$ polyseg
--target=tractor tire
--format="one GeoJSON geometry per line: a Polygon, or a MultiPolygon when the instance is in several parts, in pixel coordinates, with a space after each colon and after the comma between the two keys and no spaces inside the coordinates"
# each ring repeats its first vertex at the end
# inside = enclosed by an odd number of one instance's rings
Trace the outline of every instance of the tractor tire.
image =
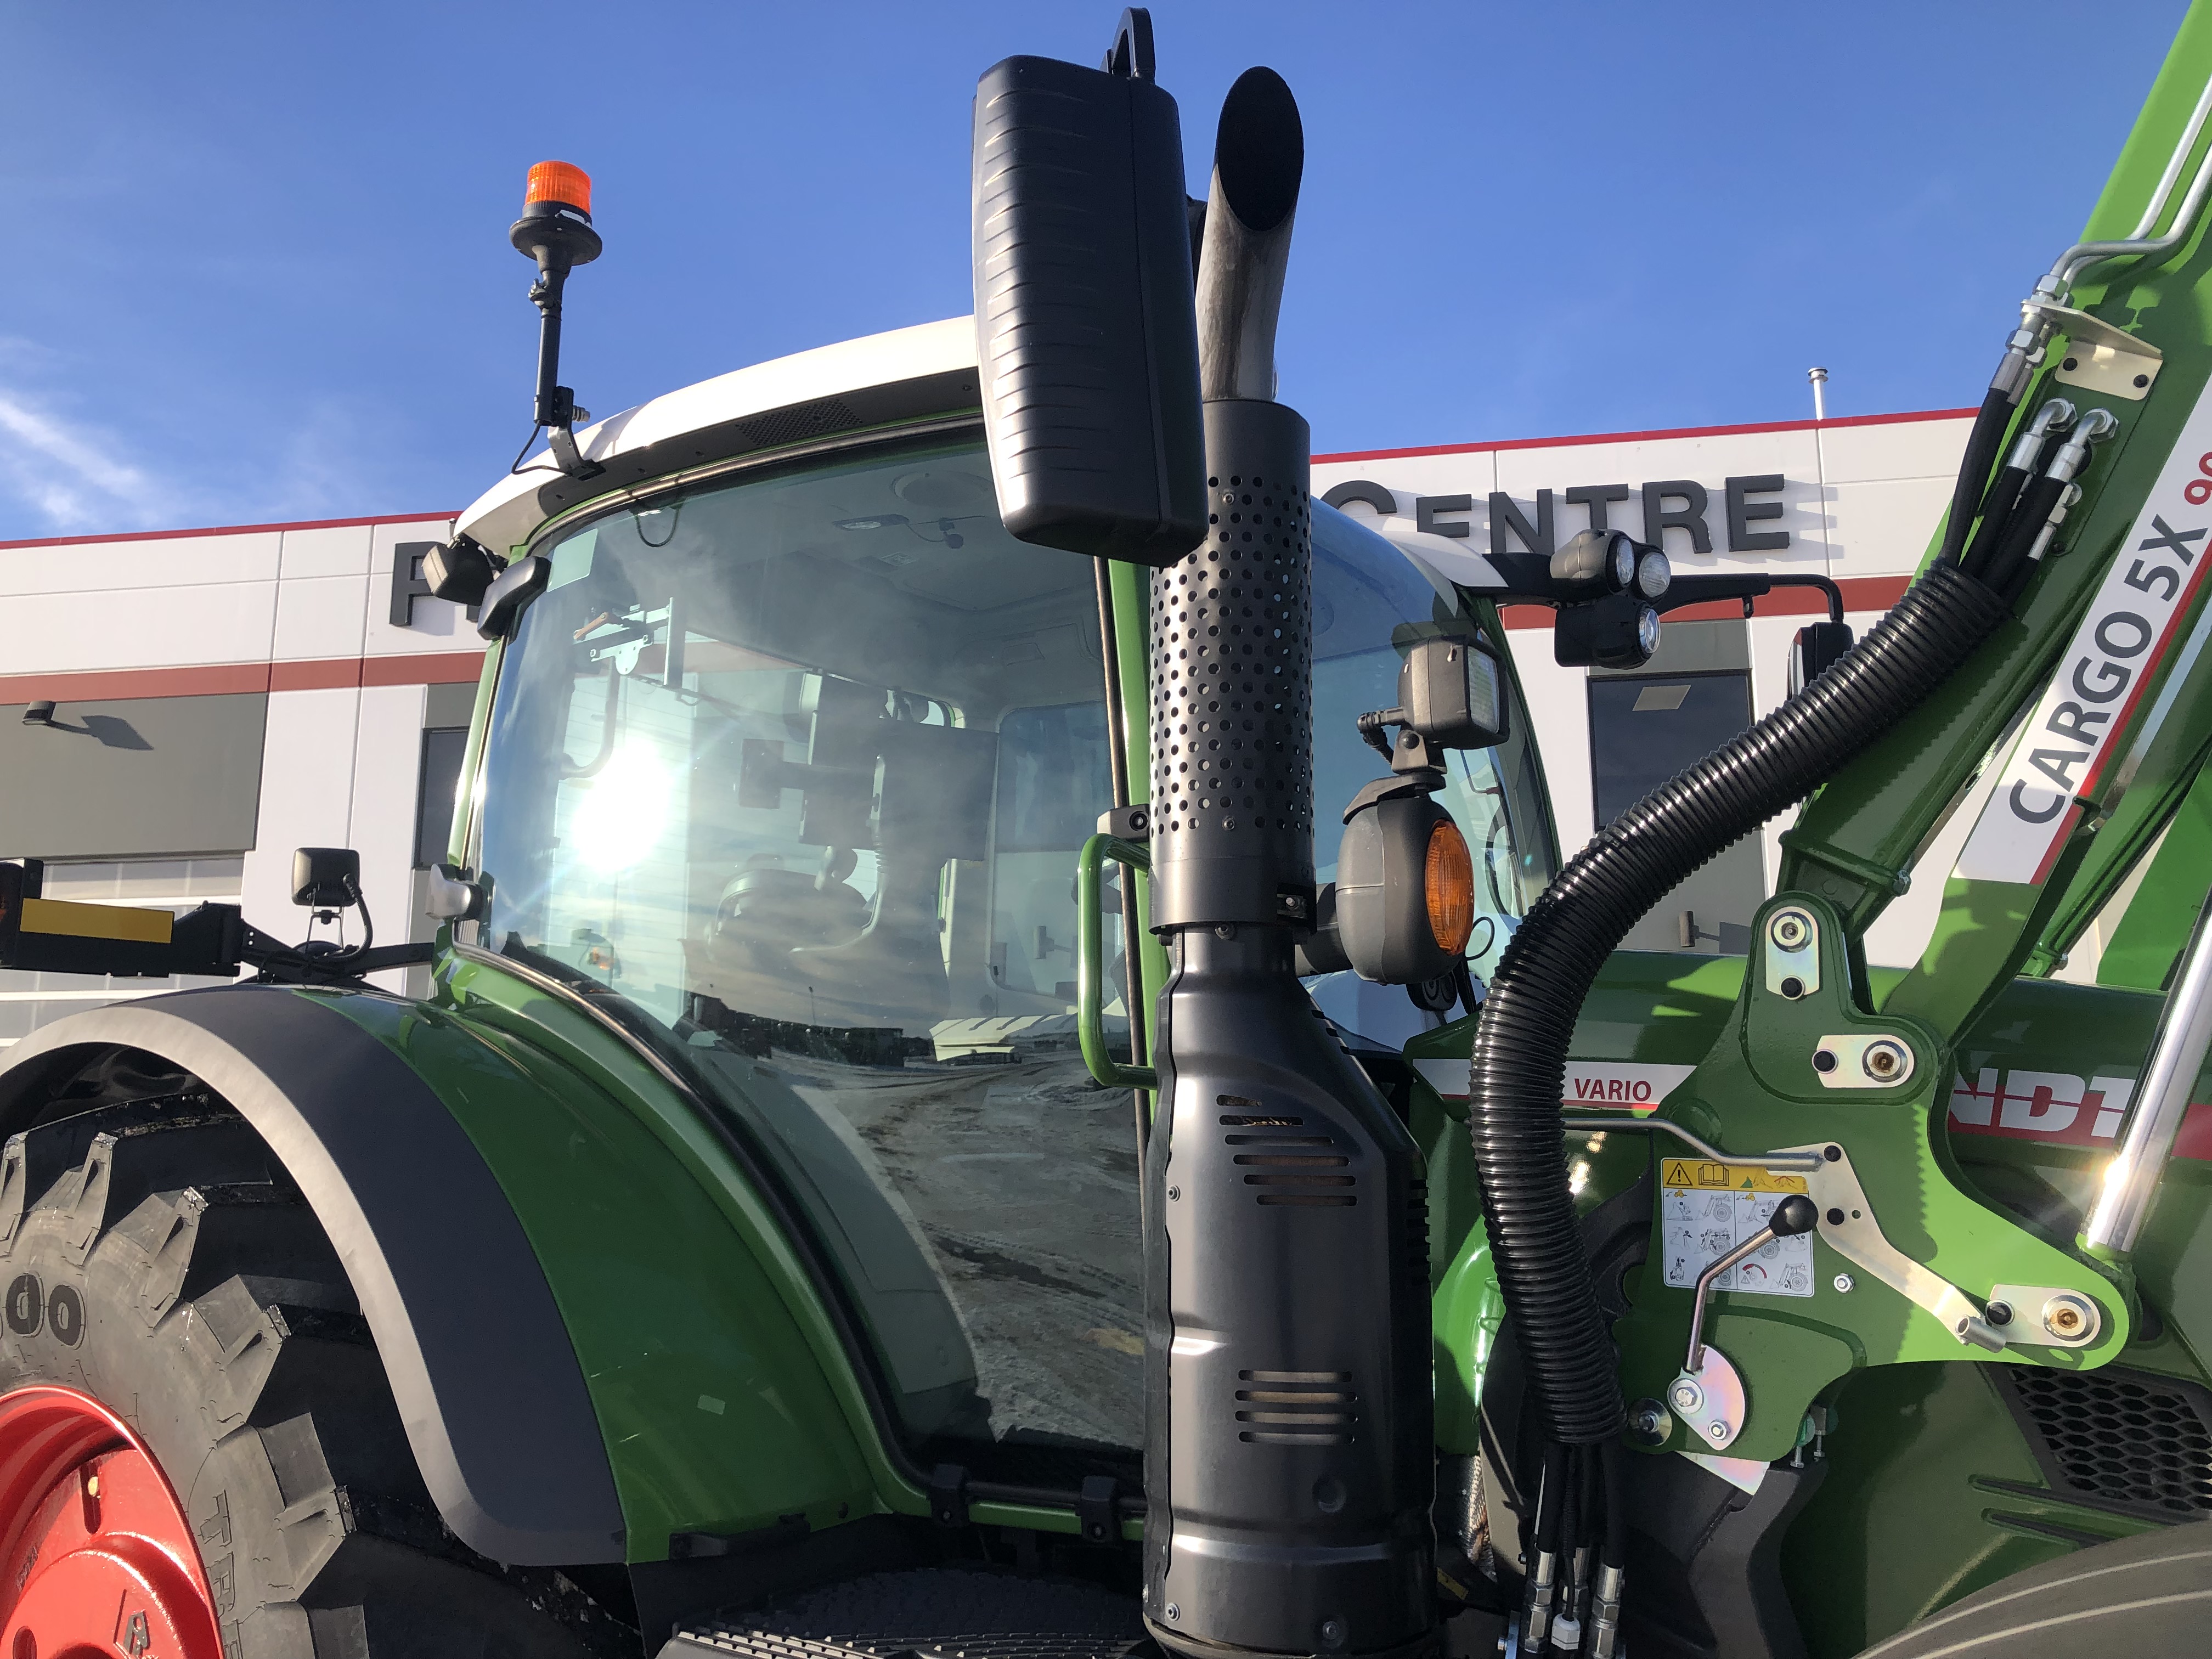
{"type": "MultiPolygon", "coordinates": [[[[417,1471],[382,1364],[337,1256],[298,1190],[251,1126],[192,1079],[176,1092],[113,1104],[54,1102],[0,1154],[0,1409],[27,1385],[56,1385],[98,1401],[130,1428],[167,1479],[179,1531],[189,1530],[225,1659],[596,1659],[638,1651],[635,1636],[554,1569],[504,1569],[467,1549],[441,1524],[417,1471]]],[[[26,1515],[0,1515],[0,1536],[27,1523],[26,1515]]]]}
{"type": "Polygon", "coordinates": [[[2212,1525],[2199,1521],[2084,1547],[2052,1561],[2014,1573],[1863,1652],[1859,1659],[2074,1659],[2083,1654],[2128,1655],[2132,1659],[2187,1659],[2208,1651],[2207,1621],[2212,1620],[2212,1525]]]}

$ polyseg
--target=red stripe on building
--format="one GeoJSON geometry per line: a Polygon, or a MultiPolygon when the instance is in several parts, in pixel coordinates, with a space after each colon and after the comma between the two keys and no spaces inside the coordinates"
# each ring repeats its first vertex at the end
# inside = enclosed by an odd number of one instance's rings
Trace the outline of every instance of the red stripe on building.
{"type": "Polygon", "coordinates": [[[116,533],[88,536],[0,541],[0,550],[61,546],[104,544],[116,543],[404,524],[450,523],[459,516],[456,512],[377,515],[364,517],[116,533]]]}
{"type": "Polygon", "coordinates": [[[24,702],[37,699],[77,702],[352,687],[473,683],[480,678],[484,653],[465,652],[408,653],[360,658],[40,674],[0,675],[0,702],[24,702]]]}

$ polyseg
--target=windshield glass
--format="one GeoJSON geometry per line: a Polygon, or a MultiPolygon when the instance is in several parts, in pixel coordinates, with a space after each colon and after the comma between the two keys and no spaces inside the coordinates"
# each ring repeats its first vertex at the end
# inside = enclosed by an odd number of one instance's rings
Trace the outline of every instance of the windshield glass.
{"type": "MultiPolygon", "coordinates": [[[[507,646],[490,720],[475,845],[491,894],[478,945],[617,994],[744,1127],[803,1211],[876,1349],[908,1440],[1004,1478],[1060,1478],[1137,1446],[1141,1431],[1141,1272],[1130,1095],[1092,1085],[1076,1046],[1076,854],[1112,800],[1094,563],[1012,541],[1000,524],[980,441],[890,446],[699,487],[603,515],[541,542],[551,573],[507,646]]],[[[1472,626],[1394,549],[1332,514],[1317,555],[1319,772],[1324,880],[1340,833],[1334,811],[1384,765],[1353,728],[1358,713],[1394,702],[1399,650],[1419,632],[1472,626]]],[[[1455,757],[1449,804],[1477,849],[1495,844],[1501,896],[1515,881],[1500,757],[1455,757]]],[[[1120,896],[1109,880],[1103,899],[1109,1045],[1127,1047],[1120,896]]]]}

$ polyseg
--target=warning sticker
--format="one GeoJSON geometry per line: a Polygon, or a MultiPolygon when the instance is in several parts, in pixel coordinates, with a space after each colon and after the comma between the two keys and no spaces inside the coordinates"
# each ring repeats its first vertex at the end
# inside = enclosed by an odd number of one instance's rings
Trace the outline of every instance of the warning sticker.
{"type": "MultiPolygon", "coordinates": [[[[1784,1195],[1808,1191],[1802,1176],[1772,1173],[1760,1167],[1684,1158],[1662,1160],[1662,1237],[1665,1285],[1691,1289],[1708,1265],[1765,1226],[1784,1195]]],[[[1715,1280],[1716,1290],[1810,1297],[1813,1293],[1813,1237],[1808,1234],[1776,1240],[1715,1280]]]]}

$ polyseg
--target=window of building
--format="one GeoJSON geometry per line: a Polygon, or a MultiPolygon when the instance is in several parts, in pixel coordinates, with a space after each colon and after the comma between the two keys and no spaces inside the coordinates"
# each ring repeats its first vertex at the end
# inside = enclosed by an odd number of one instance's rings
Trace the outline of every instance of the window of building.
{"type": "Polygon", "coordinates": [[[1609,823],[1644,794],[1729,741],[1751,724],[1750,677],[1745,671],[1684,675],[1591,678],[1588,688],[1595,813],[1600,828],[1609,823]]]}
{"type": "Polygon", "coordinates": [[[469,728],[464,727],[434,727],[423,730],[418,789],[414,866],[422,870],[447,860],[452,823],[469,728]]]}
{"type": "MultiPolygon", "coordinates": [[[[1730,740],[1751,724],[1750,678],[1747,670],[1723,669],[1668,674],[1593,675],[1588,684],[1595,812],[1599,827],[1611,823],[1645,794],[1730,740]]],[[[1632,928],[1622,943],[1629,949],[1678,950],[1742,954],[1750,948],[1749,921],[1764,895],[1762,861],[1757,836],[1746,836],[1686,878],[1632,928]]]]}

